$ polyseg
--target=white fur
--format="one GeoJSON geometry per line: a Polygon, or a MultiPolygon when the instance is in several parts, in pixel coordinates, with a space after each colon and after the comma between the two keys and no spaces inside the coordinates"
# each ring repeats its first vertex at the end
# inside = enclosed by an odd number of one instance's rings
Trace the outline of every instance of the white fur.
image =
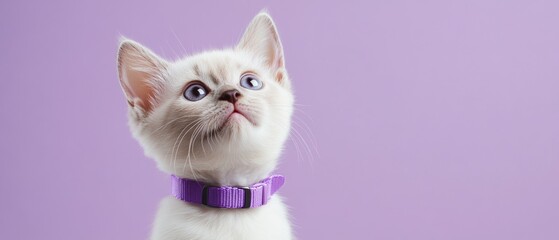
{"type": "MultiPolygon", "coordinates": [[[[129,125],[134,136],[143,147],[146,155],[156,160],[158,167],[166,173],[207,182],[215,185],[248,186],[268,176],[275,168],[284,143],[288,135],[293,107],[293,95],[285,67],[282,47],[275,25],[268,14],[260,13],[253,19],[236,48],[200,53],[175,62],[169,62],[160,58],[142,45],[124,38],[119,49],[118,62],[120,82],[129,103],[129,125]],[[210,88],[209,94],[200,101],[190,102],[183,97],[184,89],[193,81],[200,81],[210,88]],[[232,103],[218,99],[222,92],[235,88],[243,94],[236,106],[246,114],[246,118],[239,115],[230,115],[234,108],[232,103]],[[247,72],[255,73],[265,86],[260,90],[248,90],[239,85],[240,76],[247,72]]],[[[292,239],[292,234],[287,211],[280,198],[276,193],[267,205],[252,209],[217,209],[183,202],[172,197],[165,198],[161,203],[150,239],[156,240],[169,239],[292,239]]]]}

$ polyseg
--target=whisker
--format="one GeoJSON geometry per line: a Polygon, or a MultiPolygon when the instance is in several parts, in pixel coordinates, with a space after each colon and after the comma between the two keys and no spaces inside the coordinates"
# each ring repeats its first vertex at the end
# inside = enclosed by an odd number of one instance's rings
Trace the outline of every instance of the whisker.
{"type": "Polygon", "coordinates": [[[194,179],[197,180],[196,174],[193,169],[191,163],[191,153],[194,158],[196,158],[195,154],[192,152],[193,148],[192,143],[196,140],[199,133],[200,133],[201,127],[201,123],[204,121],[199,121],[197,124],[195,129],[192,134],[189,142],[187,158],[184,164],[183,165],[183,172],[186,168],[187,163],[189,164],[193,175],[194,179]]]}
{"type": "Polygon", "coordinates": [[[188,116],[184,116],[178,117],[169,121],[155,130],[149,134],[150,136],[163,129],[172,123],[176,121],[185,119],[190,118],[199,117],[202,115],[186,115],[188,116]]]}
{"type": "MultiPolygon", "coordinates": [[[[183,134],[182,130],[177,139],[177,140],[180,138],[178,145],[176,145],[176,150],[175,149],[175,145],[173,148],[174,156],[172,162],[173,160],[173,168],[175,172],[176,170],[176,163],[179,150],[180,146],[181,145],[184,138],[188,133],[192,129],[200,122],[203,120],[199,119],[197,120],[192,122],[188,125],[185,128],[189,127],[187,131],[183,134]]],[[[176,142],[174,143],[176,144],[176,142]]]]}

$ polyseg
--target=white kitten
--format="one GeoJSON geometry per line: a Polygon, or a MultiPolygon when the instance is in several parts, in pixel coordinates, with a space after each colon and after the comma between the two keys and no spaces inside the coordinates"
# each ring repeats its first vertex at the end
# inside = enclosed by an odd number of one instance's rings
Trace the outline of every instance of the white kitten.
{"type": "MultiPolygon", "coordinates": [[[[159,168],[166,173],[183,178],[193,179],[217,186],[249,186],[267,177],[276,167],[278,158],[289,131],[294,101],[288,76],[285,68],[283,51],[279,36],[271,17],[265,13],[260,13],[252,20],[236,48],[201,53],[175,62],[167,62],[136,42],[126,39],[122,40],[118,54],[118,67],[120,82],[129,103],[129,125],[134,136],[143,147],[146,155],[156,160],[159,168]]],[[[188,203],[171,196],[162,200],[154,225],[151,239],[259,239],[292,239],[292,234],[286,208],[279,197],[275,194],[267,204],[260,207],[247,209],[234,209],[212,208],[200,204],[188,203]]]]}

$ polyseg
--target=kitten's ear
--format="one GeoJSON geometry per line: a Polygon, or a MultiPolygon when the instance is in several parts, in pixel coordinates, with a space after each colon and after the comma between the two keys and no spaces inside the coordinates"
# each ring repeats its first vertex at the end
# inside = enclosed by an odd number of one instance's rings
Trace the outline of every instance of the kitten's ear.
{"type": "Polygon", "coordinates": [[[275,25],[270,15],[265,12],[261,12],[255,16],[245,31],[242,38],[237,46],[237,49],[249,51],[263,58],[268,67],[272,70],[272,73],[276,80],[282,84],[287,86],[289,84],[287,74],[285,70],[285,66],[283,48],[275,25]]]}
{"type": "Polygon", "coordinates": [[[120,46],[118,52],[118,73],[121,86],[126,96],[130,107],[134,108],[138,108],[147,114],[154,106],[157,100],[158,91],[162,88],[165,80],[164,77],[168,63],[145,47],[138,43],[128,39],[122,38],[120,41],[120,46]]]}

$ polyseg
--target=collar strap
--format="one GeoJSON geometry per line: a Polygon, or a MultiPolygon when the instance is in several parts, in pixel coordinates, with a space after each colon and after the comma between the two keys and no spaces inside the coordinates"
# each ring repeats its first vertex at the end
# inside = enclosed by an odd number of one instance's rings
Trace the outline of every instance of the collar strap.
{"type": "Polygon", "coordinates": [[[180,178],[172,174],[172,193],[176,198],[186,202],[200,204],[217,208],[255,208],[266,204],[274,193],[284,184],[285,178],[281,175],[274,175],[262,180],[259,182],[248,187],[222,186],[212,186],[205,183],[185,178],[180,178]]]}

